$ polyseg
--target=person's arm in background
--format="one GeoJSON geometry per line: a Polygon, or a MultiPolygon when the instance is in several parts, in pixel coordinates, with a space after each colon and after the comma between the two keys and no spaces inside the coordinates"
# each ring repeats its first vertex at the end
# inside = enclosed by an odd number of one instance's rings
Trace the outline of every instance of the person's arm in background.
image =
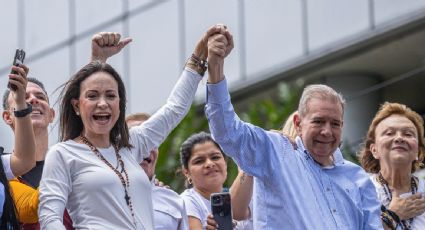
{"type": "MultiPolygon", "coordinates": [[[[14,149],[10,159],[10,167],[14,176],[19,176],[26,173],[34,167],[36,163],[35,150],[35,138],[32,125],[31,117],[31,113],[29,113],[22,117],[15,117],[15,123],[14,132],[15,140],[14,149]]],[[[30,106],[26,102],[27,73],[29,69],[24,65],[18,66],[12,66],[13,71],[17,72],[17,74],[9,74],[9,82],[17,87],[15,91],[11,90],[11,96],[14,101],[14,108],[10,108],[10,113],[14,113],[14,111],[23,111],[30,106]]]]}
{"type": "MultiPolygon", "coordinates": [[[[192,56],[186,63],[184,68],[181,74],[170,93],[165,104],[160,107],[148,120],[139,126],[132,128],[132,134],[137,134],[136,138],[132,138],[133,144],[137,148],[139,148],[136,153],[135,158],[140,161],[145,157],[141,156],[145,153],[149,153],[153,149],[159,147],[159,146],[186,115],[188,111],[189,111],[198,88],[199,83],[202,79],[203,71],[193,64],[192,56]]],[[[203,39],[210,33],[215,33],[214,29],[209,29],[198,42],[193,52],[193,55],[202,60],[206,59],[206,44],[207,38],[203,39]]]]}
{"type": "Polygon", "coordinates": [[[239,172],[237,176],[233,182],[230,189],[233,218],[234,219],[239,221],[249,219],[251,216],[251,212],[249,206],[252,199],[253,189],[253,177],[249,175],[244,172],[239,168],[239,172]]]}

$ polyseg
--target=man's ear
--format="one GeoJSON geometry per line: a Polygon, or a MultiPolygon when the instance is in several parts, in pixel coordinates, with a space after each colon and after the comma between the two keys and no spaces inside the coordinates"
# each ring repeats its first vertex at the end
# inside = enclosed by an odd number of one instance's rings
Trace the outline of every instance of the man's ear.
{"type": "Polygon", "coordinates": [[[301,134],[301,119],[299,115],[299,113],[295,113],[297,114],[294,114],[293,119],[293,123],[298,135],[300,136],[301,134]]]}
{"type": "Polygon", "coordinates": [[[8,110],[4,110],[2,114],[2,115],[4,122],[13,128],[13,119],[10,111],[8,110]]]}

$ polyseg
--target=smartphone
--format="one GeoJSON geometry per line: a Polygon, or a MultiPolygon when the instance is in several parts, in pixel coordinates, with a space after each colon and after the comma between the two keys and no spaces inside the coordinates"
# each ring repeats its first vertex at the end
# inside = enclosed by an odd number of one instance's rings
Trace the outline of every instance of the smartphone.
{"type": "Polygon", "coordinates": [[[213,214],[215,220],[219,226],[218,230],[231,230],[233,229],[232,222],[232,214],[230,193],[226,192],[221,192],[223,193],[213,193],[210,197],[212,214],[213,214]]]}
{"type": "MultiPolygon", "coordinates": [[[[13,61],[13,65],[15,66],[19,66],[19,65],[23,64],[25,57],[25,51],[22,49],[16,49],[15,56],[13,61]]],[[[15,85],[8,83],[8,88],[14,91],[17,89],[15,85]]],[[[12,69],[11,74],[16,74],[16,71],[13,71],[12,69]]]]}

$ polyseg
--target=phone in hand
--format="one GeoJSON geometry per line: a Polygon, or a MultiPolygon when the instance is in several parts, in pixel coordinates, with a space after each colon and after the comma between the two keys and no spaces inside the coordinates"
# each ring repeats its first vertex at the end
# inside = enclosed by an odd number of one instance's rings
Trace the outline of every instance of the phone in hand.
{"type": "Polygon", "coordinates": [[[231,230],[233,229],[232,220],[232,215],[231,202],[230,193],[226,192],[221,192],[223,193],[215,193],[211,194],[210,198],[211,204],[211,208],[213,216],[219,227],[218,229],[221,230],[231,230]]]}
{"type": "MultiPolygon", "coordinates": [[[[23,64],[25,57],[25,51],[22,49],[16,49],[15,56],[13,61],[13,65],[15,66],[19,66],[19,65],[23,64]]],[[[8,83],[8,88],[14,91],[18,88],[15,85],[8,83]]],[[[12,69],[11,74],[17,74],[15,70],[14,72],[12,69]]]]}

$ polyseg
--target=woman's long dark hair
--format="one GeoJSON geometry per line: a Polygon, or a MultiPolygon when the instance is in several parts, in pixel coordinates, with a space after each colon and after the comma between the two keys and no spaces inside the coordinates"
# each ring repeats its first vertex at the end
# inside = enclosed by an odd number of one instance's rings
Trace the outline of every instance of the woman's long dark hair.
{"type": "MultiPolygon", "coordinates": [[[[2,158],[0,157],[0,182],[3,184],[4,188],[4,199],[3,212],[1,218],[0,229],[6,229],[4,230],[11,229],[20,229],[19,223],[16,216],[17,211],[12,197],[10,188],[9,183],[6,177],[3,166],[2,158]]],[[[4,148],[0,147],[0,156],[3,154],[3,149],[4,148]]]]}

